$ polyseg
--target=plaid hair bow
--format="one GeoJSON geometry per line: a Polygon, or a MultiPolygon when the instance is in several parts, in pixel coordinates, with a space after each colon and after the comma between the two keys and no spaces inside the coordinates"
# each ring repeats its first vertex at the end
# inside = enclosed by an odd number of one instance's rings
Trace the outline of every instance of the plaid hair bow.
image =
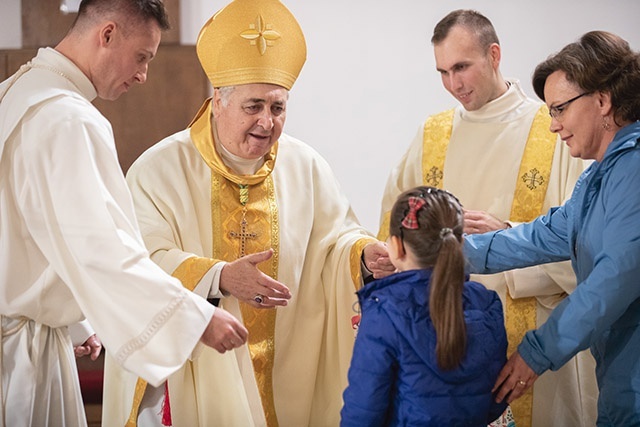
{"type": "Polygon", "coordinates": [[[417,216],[418,211],[426,204],[426,200],[420,197],[415,197],[413,196],[408,198],[409,211],[406,215],[401,224],[404,228],[409,229],[418,229],[419,227],[417,216]]]}

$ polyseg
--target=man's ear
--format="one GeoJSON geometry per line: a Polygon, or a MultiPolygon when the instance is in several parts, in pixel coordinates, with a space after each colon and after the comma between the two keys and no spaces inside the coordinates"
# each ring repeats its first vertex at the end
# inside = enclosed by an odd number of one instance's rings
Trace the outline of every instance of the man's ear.
{"type": "Polygon", "coordinates": [[[100,32],[100,47],[107,47],[113,40],[115,29],[115,23],[111,22],[107,22],[102,28],[100,32]]]}
{"type": "Polygon", "coordinates": [[[221,109],[222,109],[222,102],[220,93],[219,88],[214,88],[214,90],[212,102],[212,113],[215,118],[219,117],[221,109]]]}
{"type": "Polygon", "coordinates": [[[493,43],[489,48],[489,55],[491,59],[491,63],[494,70],[498,70],[501,59],[501,48],[499,44],[495,43],[493,43]]]}

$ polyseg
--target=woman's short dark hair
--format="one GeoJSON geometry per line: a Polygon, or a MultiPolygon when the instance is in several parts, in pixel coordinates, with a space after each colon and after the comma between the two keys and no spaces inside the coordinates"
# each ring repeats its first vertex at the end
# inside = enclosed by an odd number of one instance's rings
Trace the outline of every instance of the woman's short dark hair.
{"type": "Polygon", "coordinates": [[[552,55],[536,67],[532,80],[533,88],[540,99],[545,100],[544,93],[544,87],[548,76],[557,71],[564,72],[568,81],[573,83],[585,92],[606,92],[610,94],[616,122],[633,122],[640,119],[640,55],[632,50],[627,41],[612,33],[603,31],[592,31],[585,34],[577,41],[566,46],[557,53],[552,55]]]}

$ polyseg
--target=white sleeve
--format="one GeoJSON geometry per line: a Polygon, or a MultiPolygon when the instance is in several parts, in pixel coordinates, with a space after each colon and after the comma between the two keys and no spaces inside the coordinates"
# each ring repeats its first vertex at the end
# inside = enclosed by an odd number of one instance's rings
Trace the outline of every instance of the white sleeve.
{"type": "Polygon", "coordinates": [[[195,287],[193,292],[207,299],[214,298],[221,298],[225,296],[223,292],[220,289],[220,279],[222,268],[228,263],[222,261],[213,265],[202,278],[195,287]]]}
{"type": "Polygon", "coordinates": [[[203,299],[184,289],[178,281],[165,273],[149,258],[138,229],[129,192],[118,163],[110,125],[87,100],[67,97],[43,106],[33,113],[47,118],[35,121],[39,126],[23,126],[23,157],[20,165],[26,178],[21,189],[20,207],[30,234],[55,271],[66,284],[83,313],[116,361],[153,385],[157,385],[182,366],[198,343],[215,310],[203,299]]]}
{"type": "Polygon", "coordinates": [[[68,328],[72,343],[74,347],[84,344],[86,340],[90,337],[95,334],[94,330],[86,319],[79,322],[71,325],[70,324],[68,328]]]}

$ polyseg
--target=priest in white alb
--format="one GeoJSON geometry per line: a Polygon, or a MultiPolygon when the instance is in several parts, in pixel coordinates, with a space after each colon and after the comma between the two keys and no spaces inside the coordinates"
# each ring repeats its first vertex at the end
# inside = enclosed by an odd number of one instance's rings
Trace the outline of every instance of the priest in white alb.
{"type": "Polygon", "coordinates": [[[182,370],[170,377],[165,387],[153,388],[107,361],[103,424],[108,425],[158,425],[171,423],[175,426],[337,426],[354,338],[351,320],[357,313],[355,293],[367,272],[366,265],[382,265],[375,275],[385,274],[386,247],[360,226],[328,163],[310,146],[283,133],[289,93],[306,59],[306,45],[300,26],[283,4],[276,0],[235,0],[212,17],[204,26],[197,41],[197,52],[202,66],[215,88],[187,129],[170,136],[144,153],[132,166],[127,175],[143,237],[154,261],[194,292],[213,300],[242,320],[249,332],[248,344],[223,355],[204,349],[198,360],[186,364],[182,370]]]}
{"type": "Polygon", "coordinates": [[[101,345],[90,330],[74,342],[69,327],[87,318],[118,364],[155,384],[160,384],[190,357],[196,355],[199,341],[223,351],[244,343],[248,332],[235,318],[188,291],[150,259],[136,221],[132,199],[118,162],[112,126],[91,102],[96,98],[113,101],[136,84],[145,83],[149,62],[156,53],[163,30],[168,28],[168,18],[160,0],[103,0],[82,2],[72,28],[57,46],[38,49],[37,55],[0,85],[0,427],[58,426],[83,427],[87,426],[73,346],[84,342],[86,347],[76,346],[76,356],[87,352],[96,357],[101,345]]]}

